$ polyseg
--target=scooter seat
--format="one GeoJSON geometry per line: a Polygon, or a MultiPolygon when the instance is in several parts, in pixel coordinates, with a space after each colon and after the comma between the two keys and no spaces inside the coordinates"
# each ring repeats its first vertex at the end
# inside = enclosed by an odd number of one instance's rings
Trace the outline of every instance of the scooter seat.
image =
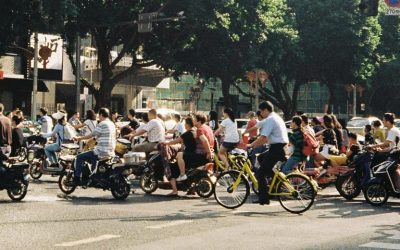
{"type": "Polygon", "coordinates": [[[60,158],[62,161],[71,162],[75,160],[76,156],[72,155],[64,155],[60,156],[60,158]]]}
{"type": "Polygon", "coordinates": [[[80,148],[79,145],[71,143],[68,143],[60,145],[64,148],[69,149],[78,149],[80,148]]]}
{"type": "Polygon", "coordinates": [[[15,164],[14,164],[10,167],[15,168],[20,168],[25,169],[29,168],[29,164],[27,163],[17,163],[15,164]]]}

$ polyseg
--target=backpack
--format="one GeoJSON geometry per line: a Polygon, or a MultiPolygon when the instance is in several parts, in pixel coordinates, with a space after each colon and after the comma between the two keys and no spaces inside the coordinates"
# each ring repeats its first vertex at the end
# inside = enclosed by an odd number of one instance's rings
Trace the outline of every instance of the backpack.
{"type": "Polygon", "coordinates": [[[319,146],[319,143],[313,135],[307,132],[303,132],[304,144],[302,153],[307,156],[314,155],[319,146]]]}
{"type": "Polygon", "coordinates": [[[69,141],[76,136],[76,131],[73,126],[68,123],[67,122],[65,126],[64,124],[64,136],[63,141],[69,141]]]}

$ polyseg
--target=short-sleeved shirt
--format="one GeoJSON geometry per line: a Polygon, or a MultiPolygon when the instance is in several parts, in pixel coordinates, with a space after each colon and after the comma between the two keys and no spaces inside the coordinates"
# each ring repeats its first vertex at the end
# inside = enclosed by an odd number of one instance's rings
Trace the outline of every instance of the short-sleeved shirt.
{"type": "Polygon", "coordinates": [[[396,147],[400,139],[400,130],[398,128],[394,127],[392,127],[388,132],[388,134],[386,140],[390,141],[390,149],[392,149],[396,147]]]}
{"type": "Polygon", "coordinates": [[[97,144],[94,149],[94,154],[101,158],[107,157],[111,157],[115,155],[114,150],[115,152],[116,140],[116,129],[114,124],[111,120],[107,119],[105,119],[97,125],[96,129],[93,131],[92,136],[96,137],[97,144]]]}
{"type": "Polygon", "coordinates": [[[380,142],[384,142],[385,140],[385,131],[384,133],[383,129],[379,128],[378,129],[374,129],[374,131],[373,135],[375,140],[379,140],[380,142]]]}
{"type": "Polygon", "coordinates": [[[183,135],[181,134],[185,133],[185,129],[184,125],[180,122],[176,124],[175,129],[177,131],[179,135],[183,135]]]}
{"type": "Polygon", "coordinates": [[[294,129],[292,134],[291,134],[289,139],[290,139],[291,144],[294,146],[294,150],[292,155],[291,157],[297,160],[302,160],[306,158],[304,154],[303,153],[304,141],[304,137],[302,131],[299,129],[294,129]]]}
{"type": "MultiPolygon", "coordinates": [[[[247,122],[247,126],[246,129],[248,130],[253,127],[257,125],[257,120],[255,119],[250,119],[248,123],[247,122]]],[[[254,138],[257,137],[258,133],[258,131],[256,130],[253,131],[249,133],[250,138],[254,138]]]]}
{"type": "Polygon", "coordinates": [[[95,129],[97,125],[97,121],[96,120],[92,120],[88,119],[84,121],[85,127],[85,136],[92,134],[92,133],[95,129]]]}
{"type": "Polygon", "coordinates": [[[47,133],[51,133],[53,127],[53,123],[52,118],[47,115],[43,115],[38,121],[38,122],[41,126],[41,132],[47,134],[47,133]]]}
{"type": "Polygon", "coordinates": [[[196,133],[194,130],[191,130],[187,131],[180,136],[183,141],[183,143],[185,147],[184,152],[187,153],[195,153],[196,149],[196,133]]]}
{"type": "Polygon", "coordinates": [[[80,125],[81,123],[79,119],[77,118],[70,118],[68,122],[69,123],[73,126],[80,125]]]}
{"type": "Polygon", "coordinates": [[[202,135],[204,135],[207,139],[211,149],[215,148],[214,147],[214,135],[212,130],[210,127],[203,124],[202,126],[197,129],[197,136],[196,140],[197,142],[196,153],[199,154],[205,154],[209,151],[203,147],[203,144],[202,144],[200,139],[198,138],[202,135]]]}
{"type": "Polygon", "coordinates": [[[144,125],[144,129],[147,133],[147,137],[149,142],[160,142],[165,141],[165,128],[162,123],[163,122],[158,119],[153,119],[147,123],[145,127],[144,125]]]}
{"type": "Polygon", "coordinates": [[[224,142],[233,143],[238,143],[240,140],[236,123],[234,122],[229,118],[225,119],[221,122],[221,125],[224,129],[224,142]]]}
{"type": "Polygon", "coordinates": [[[274,112],[273,112],[269,114],[269,115],[265,120],[262,125],[261,131],[260,135],[267,137],[269,145],[270,144],[275,144],[280,143],[284,144],[288,143],[288,136],[287,129],[283,120],[279,115],[274,112]]]}

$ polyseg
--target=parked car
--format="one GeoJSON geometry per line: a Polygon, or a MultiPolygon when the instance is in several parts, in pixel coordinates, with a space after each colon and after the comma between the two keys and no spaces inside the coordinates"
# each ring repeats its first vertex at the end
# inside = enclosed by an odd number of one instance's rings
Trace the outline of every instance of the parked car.
{"type": "Polygon", "coordinates": [[[373,121],[378,120],[382,122],[379,118],[375,117],[365,117],[367,118],[359,117],[353,117],[347,124],[347,128],[349,131],[350,132],[356,133],[360,135],[364,135],[364,129],[366,125],[372,125],[373,121]]]}

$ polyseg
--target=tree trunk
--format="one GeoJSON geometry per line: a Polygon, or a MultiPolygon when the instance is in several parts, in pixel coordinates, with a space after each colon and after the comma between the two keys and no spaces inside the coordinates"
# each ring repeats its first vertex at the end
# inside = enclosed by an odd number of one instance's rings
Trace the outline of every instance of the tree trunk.
{"type": "Polygon", "coordinates": [[[328,113],[333,113],[333,107],[332,107],[335,101],[334,98],[334,85],[331,83],[326,83],[326,85],[328,89],[328,106],[327,113],[330,114],[328,113]]]}
{"type": "Polygon", "coordinates": [[[98,110],[103,107],[110,108],[111,108],[111,93],[114,86],[110,81],[101,81],[101,85],[99,89],[97,97],[95,98],[96,100],[95,110],[98,110]]]}
{"type": "Polygon", "coordinates": [[[225,108],[226,107],[232,107],[232,102],[230,94],[230,87],[232,83],[232,79],[230,79],[226,77],[227,78],[221,78],[222,86],[222,91],[224,103],[225,108]]]}

